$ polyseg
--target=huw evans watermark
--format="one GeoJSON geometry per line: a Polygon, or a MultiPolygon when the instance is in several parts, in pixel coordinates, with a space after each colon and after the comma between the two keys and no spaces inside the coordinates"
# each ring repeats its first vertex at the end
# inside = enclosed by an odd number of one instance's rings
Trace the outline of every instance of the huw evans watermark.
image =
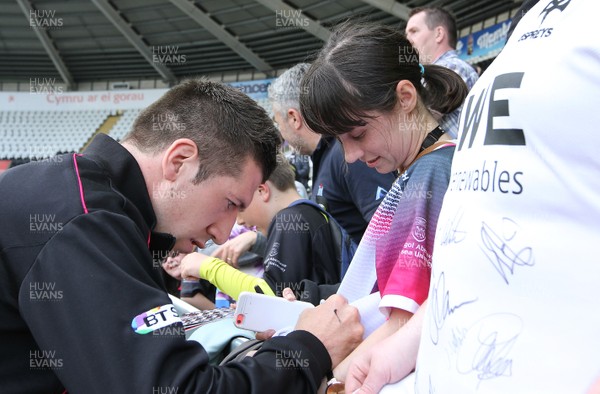
{"type": "Polygon", "coordinates": [[[56,356],[56,351],[42,350],[31,350],[29,356],[29,363],[30,369],[61,369],[63,366],[63,359],[56,356]]]}
{"type": "Polygon", "coordinates": [[[29,229],[31,233],[55,233],[63,230],[63,223],[57,220],[56,214],[34,213],[29,215],[29,229]]]}
{"type": "Polygon", "coordinates": [[[152,130],[158,132],[186,131],[186,126],[184,122],[180,121],[179,115],[172,113],[166,113],[162,114],[152,114],[152,130]]]}
{"type": "Polygon", "coordinates": [[[158,269],[162,269],[162,265],[165,263],[168,257],[173,257],[173,252],[168,250],[152,250],[151,253],[152,254],[153,268],[158,269]]]}
{"type": "Polygon", "coordinates": [[[175,185],[169,182],[163,181],[153,183],[152,194],[155,199],[185,199],[187,196],[186,190],[176,190],[175,185]]]}
{"type": "Polygon", "coordinates": [[[29,285],[29,299],[33,301],[58,301],[62,300],[64,295],[62,290],[57,289],[55,282],[31,282],[29,285]]]}
{"type": "Polygon", "coordinates": [[[176,324],[164,327],[152,331],[152,336],[164,338],[185,337],[185,329],[182,324],[176,324]]]}
{"type": "Polygon", "coordinates": [[[277,231],[284,232],[307,232],[310,230],[309,223],[306,222],[301,214],[284,213],[276,216],[275,228],[277,231]]]}
{"type": "Polygon", "coordinates": [[[152,46],[152,61],[155,63],[174,65],[181,65],[185,64],[187,60],[185,54],[179,53],[179,46],[171,45],[165,46],[152,46]]]}
{"type": "Polygon", "coordinates": [[[62,28],[64,23],[62,17],[56,17],[56,10],[34,10],[30,9],[29,18],[30,27],[36,29],[50,30],[62,28]]]}
{"type": "Polygon", "coordinates": [[[26,153],[27,157],[31,160],[31,163],[36,164],[50,163],[53,164],[61,164],[66,158],[62,155],[57,155],[57,153],[60,149],[54,146],[48,145],[29,145],[26,153]]]}
{"type": "Polygon", "coordinates": [[[297,300],[300,300],[308,296],[308,292],[304,290],[301,290],[302,286],[300,283],[294,282],[279,282],[275,284],[275,294],[280,297],[284,296],[283,295],[283,291],[287,288],[291,290],[297,300]]]}
{"type": "Polygon", "coordinates": [[[179,387],[175,386],[153,386],[152,389],[152,393],[150,394],[177,394],[179,389],[179,387]]]}
{"type": "Polygon", "coordinates": [[[431,64],[435,59],[432,58],[432,56],[420,54],[418,49],[410,45],[398,46],[398,60],[399,64],[414,64],[416,65],[420,63],[427,64],[431,64]]]}
{"type": "Polygon", "coordinates": [[[276,368],[283,369],[292,369],[309,368],[309,361],[306,357],[302,357],[302,352],[298,350],[283,350],[275,352],[275,363],[276,368]]]}
{"type": "Polygon", "coordinates": [[[276,28],[280,29],[284,29],[286,28],[290,29],[297,28],[304,28],[309,26],[309,18],[302,15],[302,10],[276,10],[275,13],[276,16],[275,23],[276,28]]]}
{"type": "Polygon", "coordinates": [[[51,93],[56,94],[60,94],[64,93],[64,88],[57,84],[57,78],[36,77],[34,78],[30,78],[29,89],[30,94],[47,94],[51,93]]]}

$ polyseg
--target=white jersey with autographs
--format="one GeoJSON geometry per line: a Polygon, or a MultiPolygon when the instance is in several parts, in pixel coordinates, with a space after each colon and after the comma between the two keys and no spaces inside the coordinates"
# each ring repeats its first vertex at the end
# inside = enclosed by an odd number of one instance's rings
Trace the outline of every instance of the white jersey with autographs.
{"type": "Polygon", "coordinates": [[[416,388],[418,393],[583,393],[600,374],[600,35],[595,27],[600,13],[600,0],[541,0],[520,22],[503,51],[472,89],[464,104],[450,182],[437,228],[427,314],[425,318],[416,372],[416,388]]]}

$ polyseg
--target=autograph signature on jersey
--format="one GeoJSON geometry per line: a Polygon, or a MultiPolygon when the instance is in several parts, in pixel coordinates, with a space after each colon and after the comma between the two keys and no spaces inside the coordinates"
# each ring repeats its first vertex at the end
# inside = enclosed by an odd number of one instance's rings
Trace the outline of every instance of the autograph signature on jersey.
{"type": "Polygon", "coordinates": [[[460,228],[461,221],[464,213],[462,209],[461,209],[456,212],[454,216],[451,220],[447,221],[445,225],[440,229],[440,234],[436,236],[440,237],[440,245],[456,244],[462,242],[466,237],[466,231],[460,228]]]}
{"type": "Polygon", "coordinates": [[[502,228],[498,231],[485,222],[482,222],[481,231],[481,237],[485,254],[496,270],[507,284],[509,285],[508,274],[514,275],[515,266],[533,266],[535,263],[532,248],[524,245],[516,239],[519,227],[513,220],[506,217],[502,219],[502,228]]]}
{"type": "Polygon", "coordinates": [[[456,370],[462,374],[469,374],[475,372],[480,383],[483,381],[503,376],[508,377],[512,375],[513,358],[510,353],[523,329],[523,320],[518,316],[511,313],[495,313],[483,317],[466,330],[457,357],[456,370]]]}
{"type": "Polygon", "coordinates": [[[452,305],[450,299],[450,291],[446,290],[445,273],[442,272],[436,282],[432,275],[432,280],[435,284],[431,290],[428,303],[430,309],[431,307],[431,317],[430,338],[433,344],[437,345],[439,338],[439,332],[442,328],[448,316],[452,315],[460,308],[466,305],[476,302],[477,298],[452,305]]]}

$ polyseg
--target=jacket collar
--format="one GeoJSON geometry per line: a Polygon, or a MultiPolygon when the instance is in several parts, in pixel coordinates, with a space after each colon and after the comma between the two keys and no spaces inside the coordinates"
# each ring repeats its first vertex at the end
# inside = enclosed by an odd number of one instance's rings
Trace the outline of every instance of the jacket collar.
{"type": "Polygon", "coordinates": [[[88,157],[101,165],[108,173],[114,187],[126,198],[133,203],[140,212],[147,226],[151,232],[148,242],[150,250],[172,250],[176,240],[171,234],[154,232],[153,230],[156,226],[156,216],[153,209],[150,198],[142,172],[137,162],[131,153],[120,144],[105,134],[99,134],[92,141],[84,153],[84,157],[88,157]]]}

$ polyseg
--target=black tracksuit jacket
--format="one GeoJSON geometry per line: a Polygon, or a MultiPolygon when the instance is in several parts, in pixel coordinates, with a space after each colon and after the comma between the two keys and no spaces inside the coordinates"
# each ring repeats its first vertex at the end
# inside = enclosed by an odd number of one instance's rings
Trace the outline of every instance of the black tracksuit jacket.
{"type": "Polygon", "coordinates": [[[160,260],[175,242],[171,235],[154,233],[155,216],[140,168],[134,158],[119,144],[105,135],[99,135],[82,155],[63,155],[40,162],[25,164],[6,171],[0,177],[0,392],[5,393],[189,393],[307,393],[315,391],[321,379],[331,367],[331,360],[321,342],[309,332],[300,331],[268,341],[254,357],[222,367],[208,366],[208,355],[198,343],[185,340],[178,318],[172,314],[161,273],[160,260]],[[144,323],[149,327],[161,321],[175,322],[169,326],[143,334],[139,324],[144,323]]]}

